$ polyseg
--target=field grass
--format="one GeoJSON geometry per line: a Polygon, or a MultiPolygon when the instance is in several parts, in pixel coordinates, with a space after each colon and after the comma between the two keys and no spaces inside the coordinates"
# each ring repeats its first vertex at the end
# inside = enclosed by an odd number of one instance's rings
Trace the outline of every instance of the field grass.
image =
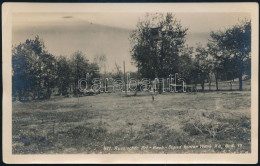
{"type": "Polygon", "coordinates": [[[13,142],[13,154],[37,154],[44,153],[48,154],[59,153],[171,153],[250,153],[251,137],[250,91],[209,91],[211,92],[185,93],[166,93],[155,95],[155,100],[153,101],[150,93],[146,92],[139,92],[136,97],[130,94],[118,93],[101,94],[94,96],[88,96],[77,98],[72,98],[56,97],[48,100],[25,102],[13,102],[12,136],[13,142]]]}

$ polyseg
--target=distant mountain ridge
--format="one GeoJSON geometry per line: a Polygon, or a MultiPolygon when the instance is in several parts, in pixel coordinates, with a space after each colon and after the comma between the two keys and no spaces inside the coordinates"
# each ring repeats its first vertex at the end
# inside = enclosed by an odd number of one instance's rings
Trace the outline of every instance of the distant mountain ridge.
{"type": "MultiPolygon", "coordinates": [[[[127,62],[126,63],[126,70],[133,71],[137,70],[135,66],[131,65],[130,46],[129,37],[129,33],[133,30],[97,24],[91,22],[79,20],[72,19],[68,19],[68,21],[62,22],[56,22],[50,25],[46,24],[41,25],[37,24],[29,24],[22,27],[18,25],[14,25],[13,30],[13,45],[23,42],[28,38],[33,38],[38,35],[42,38],[48,51],[53,54],[58,56],[63,55],[69,57],[76,51],[79,50],[86,54],[87,58],[90,60],[92,60],[96,54],[104,53],[107,57],[107,70],[112,71],[116,63],[122,66],[123,61],[127,62]]],[[[196,46],[196,43],[200,43],[204,44],[208,41],[209,34],[205,33],[195,33],[186,35],[186,44],[192,46],[196,46]]]]}

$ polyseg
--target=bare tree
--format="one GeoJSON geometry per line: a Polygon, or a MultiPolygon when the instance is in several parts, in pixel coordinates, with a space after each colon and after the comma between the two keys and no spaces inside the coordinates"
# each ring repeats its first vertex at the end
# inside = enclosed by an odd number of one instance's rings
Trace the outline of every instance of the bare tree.
{"type": "Polygon", "coordinates": [[[96,54],[94,58],[94,63],[98,64],[98,65],[100,69],[101,72],[103,68],[104,75],[105,73],[106,75],[106,66],[107,58],[105,54],[96,54]]]}

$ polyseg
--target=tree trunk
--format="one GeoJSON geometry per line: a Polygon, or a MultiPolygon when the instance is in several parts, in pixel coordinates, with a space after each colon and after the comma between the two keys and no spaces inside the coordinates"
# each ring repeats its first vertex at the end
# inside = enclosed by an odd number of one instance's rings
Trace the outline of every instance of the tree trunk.
{"type": "Polygon", "coordinates": [[[211,78],[209,74],[208,79],[209,87],[209,91],[211,91],[211,78]]]}
{"type": "Polygon", "coordinates": [[[240,71],[239,76],[239,90],[242,91],[242,73],[240,71]]]}
{"type": "Polygon", "coordinates": [[[201,84],[202,90],[203,92],[204,90],[204,82],[203,80],[201,84]]]}
{"type": "Polygon", "coordinates": [[[33,90],[32,96],[32,100],[35,100],[36,98],[36,90],[33,90]]]}
{"type": "MultiPolygon", "coordinates": [[[[158,74],[160,77],[158,78],[163,78],[161,76],[163,76],[163,41],[162,39],[161,48],[160,63],[160,73],[158,74]]],[[[159,94],[162,94],[162,84],[159,80],[159,94]]]]}
{"type": "Polygon", "coordinates": [[[46,99],[50,99],[52,91],[51,88],[47,88],[46,97],[46,99]]]}
{"type": "Polygon", "coordinates": [[[38,100],[42,97],[41,96],[39,88],[37,88],[37,98],[38,100]]]}
{"type": "Polygon", "coordinates": [[[242,60],[239,60],[239,72],[238,76],[239,80],[239,90],[242,91],[242,80],[243,68],[243,64],[242,60]]]}
{"type": "Polygon", "coordinates": [[[218,75],[216,71],[215,75],[216,87],[217,92],[219,90],[218,87],[218,75]]]}
{"type": "Polygon", "coordinates": [[[159,82],[159,94],[162,94],[162,83],[159,82]]]}
{"type": "Polygon", "coordinates": [[[201,81],[201,85],[202,91],[204,91],[204,87],[205,81],[204,76],[200,76],[202,77],[201,81]]]}

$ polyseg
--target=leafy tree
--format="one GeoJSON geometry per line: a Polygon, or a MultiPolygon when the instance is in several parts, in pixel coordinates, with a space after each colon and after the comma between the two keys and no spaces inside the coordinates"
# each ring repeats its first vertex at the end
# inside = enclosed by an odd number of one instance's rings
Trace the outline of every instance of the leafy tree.
{"type": "Polygon", "coordinates": [[[18,93],[19,99],[20,101],[23,95],[28,97],[31,93],[33,99],[38,98],[38,99],[43,98],[50,98],[51,93],[52,89],[55,85],[56,73],[55,67],[56,63],[54,56],[48,53],[45,49],[44,43],[39,39],[39,36],[36,36],[34,40],[27,39],[25,43],[21,43],[17,46],[13,48],[12,53],[13,80],[13,92],[14,94],[18,93]]]}
{"type": "Polygon", "coordinates": [[[210,72],[214,74],[215,78],[216,88],[216,90],[219,90],[218,85],[218,81],[220,76],[225,70],[224,71],[223,60],[226,58],[223,58],[223,56],[222,52],[218,46],[214,42],[210,42],[207,44],[208,50],[207,48],[210,58],[211,56],[210,67],[210,72]]]}
{"type": "Polygon", "coordinates": [[[57,85],[59,92],[59,94],[66,95],[68,94],[68,89],[71,88],[72,80],[72,74],[71,76],[72,71],[70,67],[70,64],[66,57],[61,56],[57,58],[57,77],[58,77],[57,81],[57,85]]]}
{"type": "Polygon", "coordinates": [[[193,47],[189,47],[187,46],[185,47],[181,50],[178,67],[180,77],[185,79],[186,83],[188,84],[192,83],[192,82],[194,79],[194,77],[192,73],[194,67],[193,62],[192,56],[193,54],[193,47]]]}
{"type": "Polygon", "coordinates": [[[93,79],[99,77],[99,68],[97,64],[95,63],[89,63],[89,61],[86,57],[86,55],[79,51],[76,51],[72,56],[72,57],[70,60],[70,66],[72,75],[71,77],[73,81],[73,90],[74,94],[78,94],[79,93],[78,88],[78,83],[79,79],[86,78],[86,75],[89,74],[88,77],[88,84],[91,84],[93,79]]]}
{"type": "Polygon", "coordinates": [[[99,74],[100,69],[97,63],[90,63],[88,67],[89,75],[90,73],[90,78],[92,79],[100,77],[100,72],[99,74]]]}
{"type": "Polygon", "coordinates": [[[86,74],[88,73],[88,69],[87,71],[89,65],[88,61],[85,57],[85,56],[82,52],[78,51],[77,50],[74,54],[73,52],[72,58],[70,60],[70,65],[72,77],[73,83],[73,90],[74,94],[80,93],[78,91],[78,80],[82,78],[86,78],[86,74]]]}
{"type": "MultiPolygon", "coordinates": [[[[251,57],[251,21],[244,20],[246,21],[243,21],[239,24],[233,26],[233,27],[229,28],[224,31],[212,32],[211,34],[212,42],[215,42],[221,50],[224,50],[229,53],[229,56],[232,57],[235,67],[237,70],[239,81],[239,90],[242,90],[242,75],[246,72],[250,65],[251,57]]],[[[250,71],[246,73],[250,74],[250,71]]]]}
{"type": "Polygon", "coordinates": [[[55,57],[51,54],[45,53],[40,56],[40,62],[42,62],[41,67],[41,73],[39,78],[40,80],[40,85],[43,86],[41,87],[46,89],[45,95],[44,93],[43,98],[49,99],[51,96],[52,91],[53,89],[56,85],[57,74],[56,65],[56,61],[55,57]]]}
{"type": "Polygon", "coordinates": [[[131,50],[131,56],[137,67],[139,72],[141,73],[142,77],[146,77],[152,79],[156,77],[166,77],[170,74],[179,72],[178,64],[180,60],[179,56],[182,48],[184,47],[186,33],[187,29],[182,27],[180,23],[171,13],[167,13],[166,15],[160,14],[151,15],[149,13],[144,20],[140,20],[137,24],[137,29],[131,32],[130,36],[131,50]]]}
{"type": "Polygon", "coordinates": [[[29,69],[28,68],[29,64],[28,63],[26,51],[24,47],[24,44],[19,44],[19,45],[13,48],[12,51],[12,90],[13,96],[18,96],[18,100],[22,100],[22,97],[26,94],[23,94],[27,92],[26,96],[29,96],[28,92],[29,94],[30,87],[32,84],[30,81],[29,69]]]}
{"type": "Polygon", "coordinates": [[[210,70],[210,61],[208,52],[206,48],[199,44],[196,49],[195,60],[194,59],[195,63],[194,61],[195,68],[197,72],[199,78],[198,79],[201,85],[202,89],[202,91],[204,91],[204,87],[205,81],[209,76],[210,70]]]}

